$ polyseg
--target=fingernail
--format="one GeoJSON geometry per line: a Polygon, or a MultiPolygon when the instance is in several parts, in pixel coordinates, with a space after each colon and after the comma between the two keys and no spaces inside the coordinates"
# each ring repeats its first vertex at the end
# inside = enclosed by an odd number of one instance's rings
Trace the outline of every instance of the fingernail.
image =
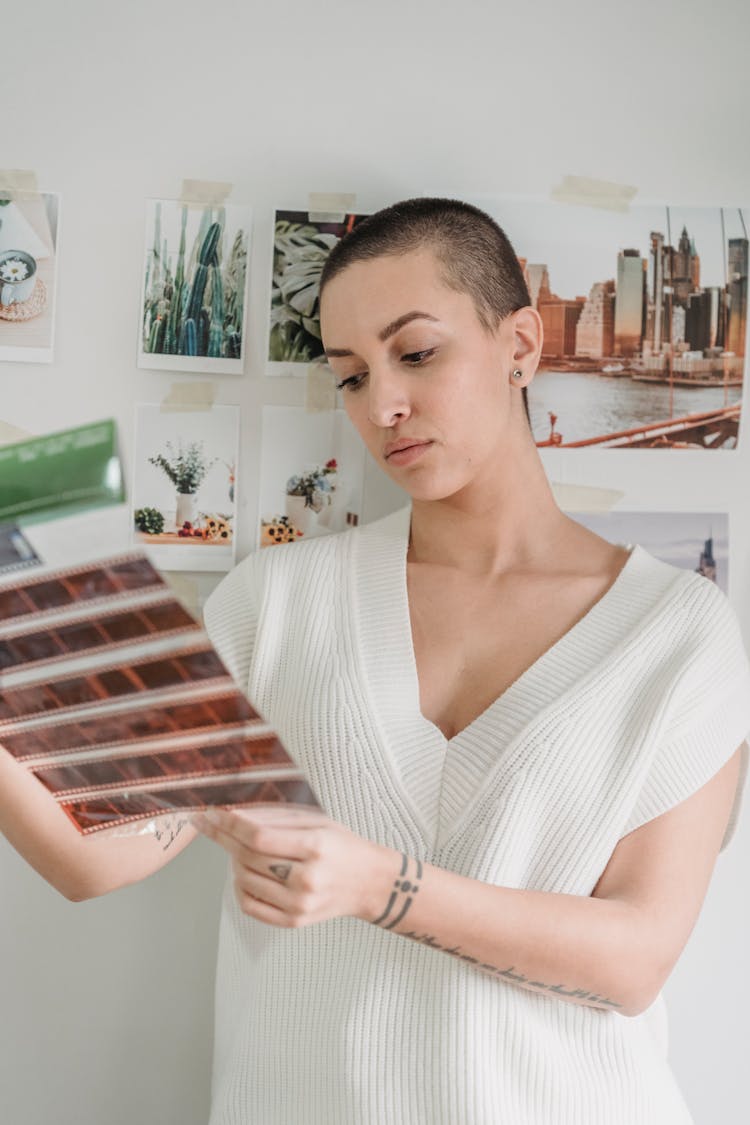
{"type": "Polygon", "coordinates": [[[221,819],[220,813],[216,809],[210,808],[206,808],[203,813],[204,817],[213,825],[217,825],[220,823],[221,819]]]}

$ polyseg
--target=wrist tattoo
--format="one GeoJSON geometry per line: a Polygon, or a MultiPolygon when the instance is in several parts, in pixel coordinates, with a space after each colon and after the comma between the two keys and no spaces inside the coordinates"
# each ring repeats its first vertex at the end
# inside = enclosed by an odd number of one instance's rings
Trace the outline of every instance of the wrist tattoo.
{"type": "Polygon", "coordinates": [[[374,919],[374,924],[383,924],[387,918],[392,918],[383,928],[392,929],[407,913],[413,901],[414,896],[419,890],[422,877],[422,862],[418,859],[411,860],[415,868],[410,876],[407,875],[410,859],[405,853],[401,853],[402,861],[400,872],[394,883],[386,908],[380,916],[374,919]]]}

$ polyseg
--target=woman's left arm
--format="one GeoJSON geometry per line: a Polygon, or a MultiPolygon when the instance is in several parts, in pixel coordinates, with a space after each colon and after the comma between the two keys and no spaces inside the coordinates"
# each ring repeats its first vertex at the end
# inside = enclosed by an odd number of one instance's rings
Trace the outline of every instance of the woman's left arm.
{"type": "Polygon", "coordinates": [[[269,924],[297,927],[349,914],[459,959],[498,979],[567,1001],[636,1016],[653,1003],[685,945],[699,915],[729,817],[739,774],[740,750],[700,789],[663,815],[655,817],[620,840],[591,896],[508,888],[456,874],[358,836],[320,812],[286,807],[223,811],[193,818],[194,825],[230,852],[241,910],[269,924]]]}

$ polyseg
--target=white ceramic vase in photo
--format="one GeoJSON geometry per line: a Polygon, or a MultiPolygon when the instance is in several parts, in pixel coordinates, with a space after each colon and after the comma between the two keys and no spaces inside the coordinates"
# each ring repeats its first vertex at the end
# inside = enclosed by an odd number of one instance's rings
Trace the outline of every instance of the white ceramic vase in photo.
{"type": "Polygon", "coordinates": [[[333,510],[333,494],[327,494],[326,503],[322,509],[318,514],[317,521],[320,526],[329,529],[331,525],[331,518],[333,510]]]}
{"type": "Polygon", "coordinates": [[[309,532],[312,513],[312,509],[306,506],[306,497],[286,494],[286,514],[289,520],[297,530],[301,531],[303,535],[309,532]]]}
{"type": "Polygon", "coordinates": [[[183,527],[185,522],[194,523],[196,510],[195,494],[178,492],[176,505],[175,522],[178,529],[183,527]]]}
{"type": "Polygon", "coordinates": [[[0,304],[5,307],[27,300],[33,292],[36,282],[37,265],[35,259],[31,255],[19,250],[9,250],[0,254],[0,304]]]}

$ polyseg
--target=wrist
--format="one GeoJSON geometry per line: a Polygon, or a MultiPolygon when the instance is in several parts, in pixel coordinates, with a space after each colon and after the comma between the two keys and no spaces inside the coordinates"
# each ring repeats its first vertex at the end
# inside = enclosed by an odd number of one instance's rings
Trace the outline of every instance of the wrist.
{"type": "Polygon", "coordinates": [[[381,845],[374,845],[374,858],[368,869],[367,885],[363,889],[362,906],[358,914],[361,919],[391,929],[406,912],[413,901],[419,886],[424,869],[424,864],[398,850],[381,845]]]}
{"type": "Polygon", "coordinates": [[[394,849],[369,841],[371,850],[366,867],[360,895],[360,901],[356,916],[371,923],[382,913],[389,896],[389,890],[401,867],[401,854],[394,849]]]}

